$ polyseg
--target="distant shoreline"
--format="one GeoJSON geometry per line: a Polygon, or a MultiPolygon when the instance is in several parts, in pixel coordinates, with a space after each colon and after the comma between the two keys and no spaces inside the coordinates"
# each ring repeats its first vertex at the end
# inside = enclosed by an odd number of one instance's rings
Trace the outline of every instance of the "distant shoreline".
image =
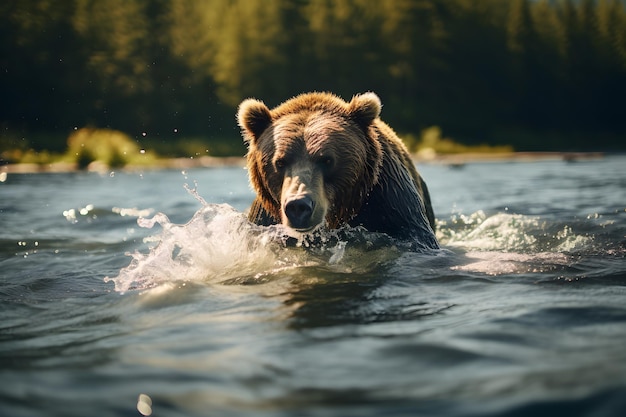
{"type": "MultiPolygon", "coordinates": [[[[532,162],[542,160],[561,160],[567,162],[602,159],[607,155],[603,152],[509,152],[505,153],[473,153],[451,154],[418,154],[412,155],[416,162],[422,164],[434,164],[458,167],[472,163],[499,162],[505,161],[518,162],[532,162]]],[[[219,157],[204,156],[196,158],[178,158],[160,159],[151,164],[143,165],[128,165],[121,167],[110,167],[96,161],[83,170],[87,172],[134,171],[143,171],[169,169],[213,168],[222,167],[245,167],[246,163],[245,157],[219,157]]],[[[0,173],[59,173],[80,171],[75,163],[59,162],[55,163],[43,164],[23,163],[0,165],[0,173]]]]}
{"type": "Polygon", "coordinates": [[[414,159],[419,163],[427,163],[456,166],[471,163],[502,162],[502,161],[521,162],[531,162],[547,160],[559,160],[567,162],[573,162],[587,160],[595,160],[604,158],[607,154],[604,152],[514,152],[492,153],[481,153],[467,152],[469,153],[449,154],[438,154],[433,157],[416,155],[414,159]]]}

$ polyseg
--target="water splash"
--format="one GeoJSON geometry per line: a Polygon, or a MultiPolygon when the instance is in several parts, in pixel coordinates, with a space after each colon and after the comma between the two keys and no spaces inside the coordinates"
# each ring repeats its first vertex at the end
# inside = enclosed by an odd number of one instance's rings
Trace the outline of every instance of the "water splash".
{"type": "Polygon", "coordinates": [[[456,214],[448,221],[440,221],[438,225],[438,238],[445,247],[463,250],[463,261],[450,268],[454,271],[475,272],[492,276],[509,275],[554,273],[558,270],[568,274],[575,273],[575,266],[580,256],[596,246],[594,236],[585,234],[575,230],[572,226],[540,217],[506,213],[499,213],[489,216],[482,211],[478,211],[469,215],[456,214]]]}
{"type": "Polygon", "coordinates": [[[329,267],[339,272],[349,273],[370,268],[384,262],[397,252],[394,247],[377,247],[370,242],[376,242],[376,236],[358,228],[335,231],[322,231],[314,236],[297,234],[280,225],[265,227],[256,225],[248,221],[245,215],[226,204],[204,204],[187,224],[180,225],[172,223],[164,213],[158,213],[150,218],[138,217],[137,224],[144,228],[161,227],[162,232],[144,239],[146,243],[153,244],[148,253],[137,252],[128,255],[132,257],[130,264],[121,270],[116,278],[105,277],[105,282],[114,282],[116,291],[121,292],[137,289],[142,290],[164,285],[171,287],[187,283],[238,284],[263,283],[291,269],[315,266],[329,267]],[[364,250],[368,252],[368,260],[362,260],[364,250]]]}
{"type": "Polygon", "coordinates": [[[473,251],[494,251],[527,253],[550,252],[566,252],[584,249],[593,242],[593,238],[576,233],[571,226],[550,222],[537,216],[530,216],[518,214],[500,213],[489,216],[480,210],[469,215],[456,214],[448,221],[440,221],[438,225],[438,238],[443,245],[473,251]]]}
{"type": "MultiPolygon", "coordinates": [[[[134,252],[129,265],[121,270],[116,278],[105,278],[105,282],[113,282],[117,292],[147,289],[160,286],[170,288],[191,283],[230,284],[255,284],[267,282],[279,277],[306,275],[306,268],[321,267],[329,271],[347,274],[369,272],[378,266],[391,261],[411,250],[383,234],[371,233],[361,228],[347,228],[334,231],[321,231],[314,236],[299,235],[280,225],[265,227],[250,223],[245,215],[226,204],[208,204],[192,189],[185,187],[203,205],[187,224],[173,224],[164,213],[157,213],[152,218],[139,217],[137,221],[142,228],[161,227],[162,231],[143,240],[151,246],[149,253],[134,252]]],[[[539,217],[505,213],[488,216],[482,210],[468,215],[457,214],[448,221],[439,221],[437,236],[445,248],[463,251],[463,261],[449,266],[452,271],[476,272],[492,275],[545,272],[566,268],[574,261],[571,252],[583,249],[593,243],[593,237],[582,235],[563,223],[552,223],[539,217]]]]}
{"type": "Polygon", "coordinates": [[[122,269],[117,277],[104,280],[114,282],[116,291],[123,292],[133,289],[145,289],[164,284],[205,281],[216,282],[227,280],[239,276],[255,274],[260,270],[272,269],[282,262],[289,262],[280,258],[277,248],[280,239],[276,229],[261,228],[248,222],[246,216],[227,205],[207,205],[199,209],[187,224],[179,225],[171,223],[166,214],[158,213],[151,218],[139,218],[138,223],[140,227],[151,228],[158,224],[162,229],[162,233],[146,238],[146,242],[155,244],[148,254],[136,252],[131,255],[133,259],[128,267],[122,269]]]}

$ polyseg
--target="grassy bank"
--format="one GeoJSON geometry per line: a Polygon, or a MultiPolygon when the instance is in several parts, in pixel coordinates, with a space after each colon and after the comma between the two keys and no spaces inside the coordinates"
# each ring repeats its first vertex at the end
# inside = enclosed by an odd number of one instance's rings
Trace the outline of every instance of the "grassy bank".
{"type": "MultiPolygon", "coordinates": [[[[196,137],[165,140],[144,138],[137,140],[122,132],[109,129],[82,128],[74,130],[67,138],[63,139],[64,145],[59,145],[60,138],[56,137],[47,142],[40,137],[36,138],[41,143],[51,143],[50,149],[30,147],[27,138],[9,140],[0,138],[0,166],[4,166],[1,171],[26,172],[79,170],[103,171],[107,169],[184,168],[198,166],[235,165],[244,165],[243,157],[246,152],[245,145],[239,137],[209,138],[196,137]]],[[[457,166],[474,161],[515,160],[531,160],[551,158],[567,160],[575,160],[598,157],[603,154],[592,152],[581,153],[577,152],[543,151],[539,152],[515,152],[512,146],[493,146],[486,144],[469,146],[444,136],[440,128],[435,126],[423,130],[419,135],[405,134],[401,136],[414,158],[423,163],[441,163],[457,166]]]]}
{"type": "Polygon", "coordinates": [[[75,129],[68,137],[63,138],[53,135],[47,138],[42,135],[31,135],[20,138],[0,138],[0,165],[21,165],[38,166],[42,169],[49,165],[72,167],[76,169],[88,169],[95,166],[117,168],[129,166],[159,167],[169,164],[169,161],[183,159],[202,159],[226,158],[245,155],[245,147],[241,138],[204,138],[196,137],[165,140],[144,138],[140,140],[134,139],[125,133],[118,130],[90,128],[75,129]]]}

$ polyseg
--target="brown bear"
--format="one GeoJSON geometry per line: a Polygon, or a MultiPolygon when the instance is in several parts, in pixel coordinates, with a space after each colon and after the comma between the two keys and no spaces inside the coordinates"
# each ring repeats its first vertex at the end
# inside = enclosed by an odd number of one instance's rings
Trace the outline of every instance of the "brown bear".
{"type": "Polygon", "coordinates": [[[384,233],[394,238],[411,241],[422,248],[439,248],[433,231],[435,227],[434,216],[426,184],[418,173],[405,146],[392,129],[379,118],[381,102],[378,96],[371,92],[354,96],[349,104],[334,94],[313,92],[297,96],[270,110],[262,101],[248,98],[240,104],[237,117],[244,139],[248,146],[247,163],[250,180],[257,194],[249,212],[249,220],[260,225],[282,224],[299,232],[308,233],[323,225],[334,230],[344,225],[365,227],[368,231],[384,233]]]}

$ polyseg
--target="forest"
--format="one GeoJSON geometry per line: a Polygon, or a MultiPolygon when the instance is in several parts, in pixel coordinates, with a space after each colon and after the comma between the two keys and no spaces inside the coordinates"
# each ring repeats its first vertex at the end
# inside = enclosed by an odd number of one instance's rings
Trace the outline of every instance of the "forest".
{"type": "Polygon", "coordinates": [[[402,135],[417,136],[427,127],[438,126],[445,135],[463,144],[511,145],[517,150],[625,150],[626,144],[626,6],[623,0],[153,0],[4,0],[0,5],[0,149],[17,148],[63,152],[70,132],[86,126],[121,130],[143,146],[165,146],[193,138],[211,149],[212,144],[235,143],[214,153],[244,152],[235,119],[236,106],[246,97],[256,97],[273,106],[303,91],[331,91],[349,100],[354,94],[374,90],[384,104],[381,117],[402,135]]]}

